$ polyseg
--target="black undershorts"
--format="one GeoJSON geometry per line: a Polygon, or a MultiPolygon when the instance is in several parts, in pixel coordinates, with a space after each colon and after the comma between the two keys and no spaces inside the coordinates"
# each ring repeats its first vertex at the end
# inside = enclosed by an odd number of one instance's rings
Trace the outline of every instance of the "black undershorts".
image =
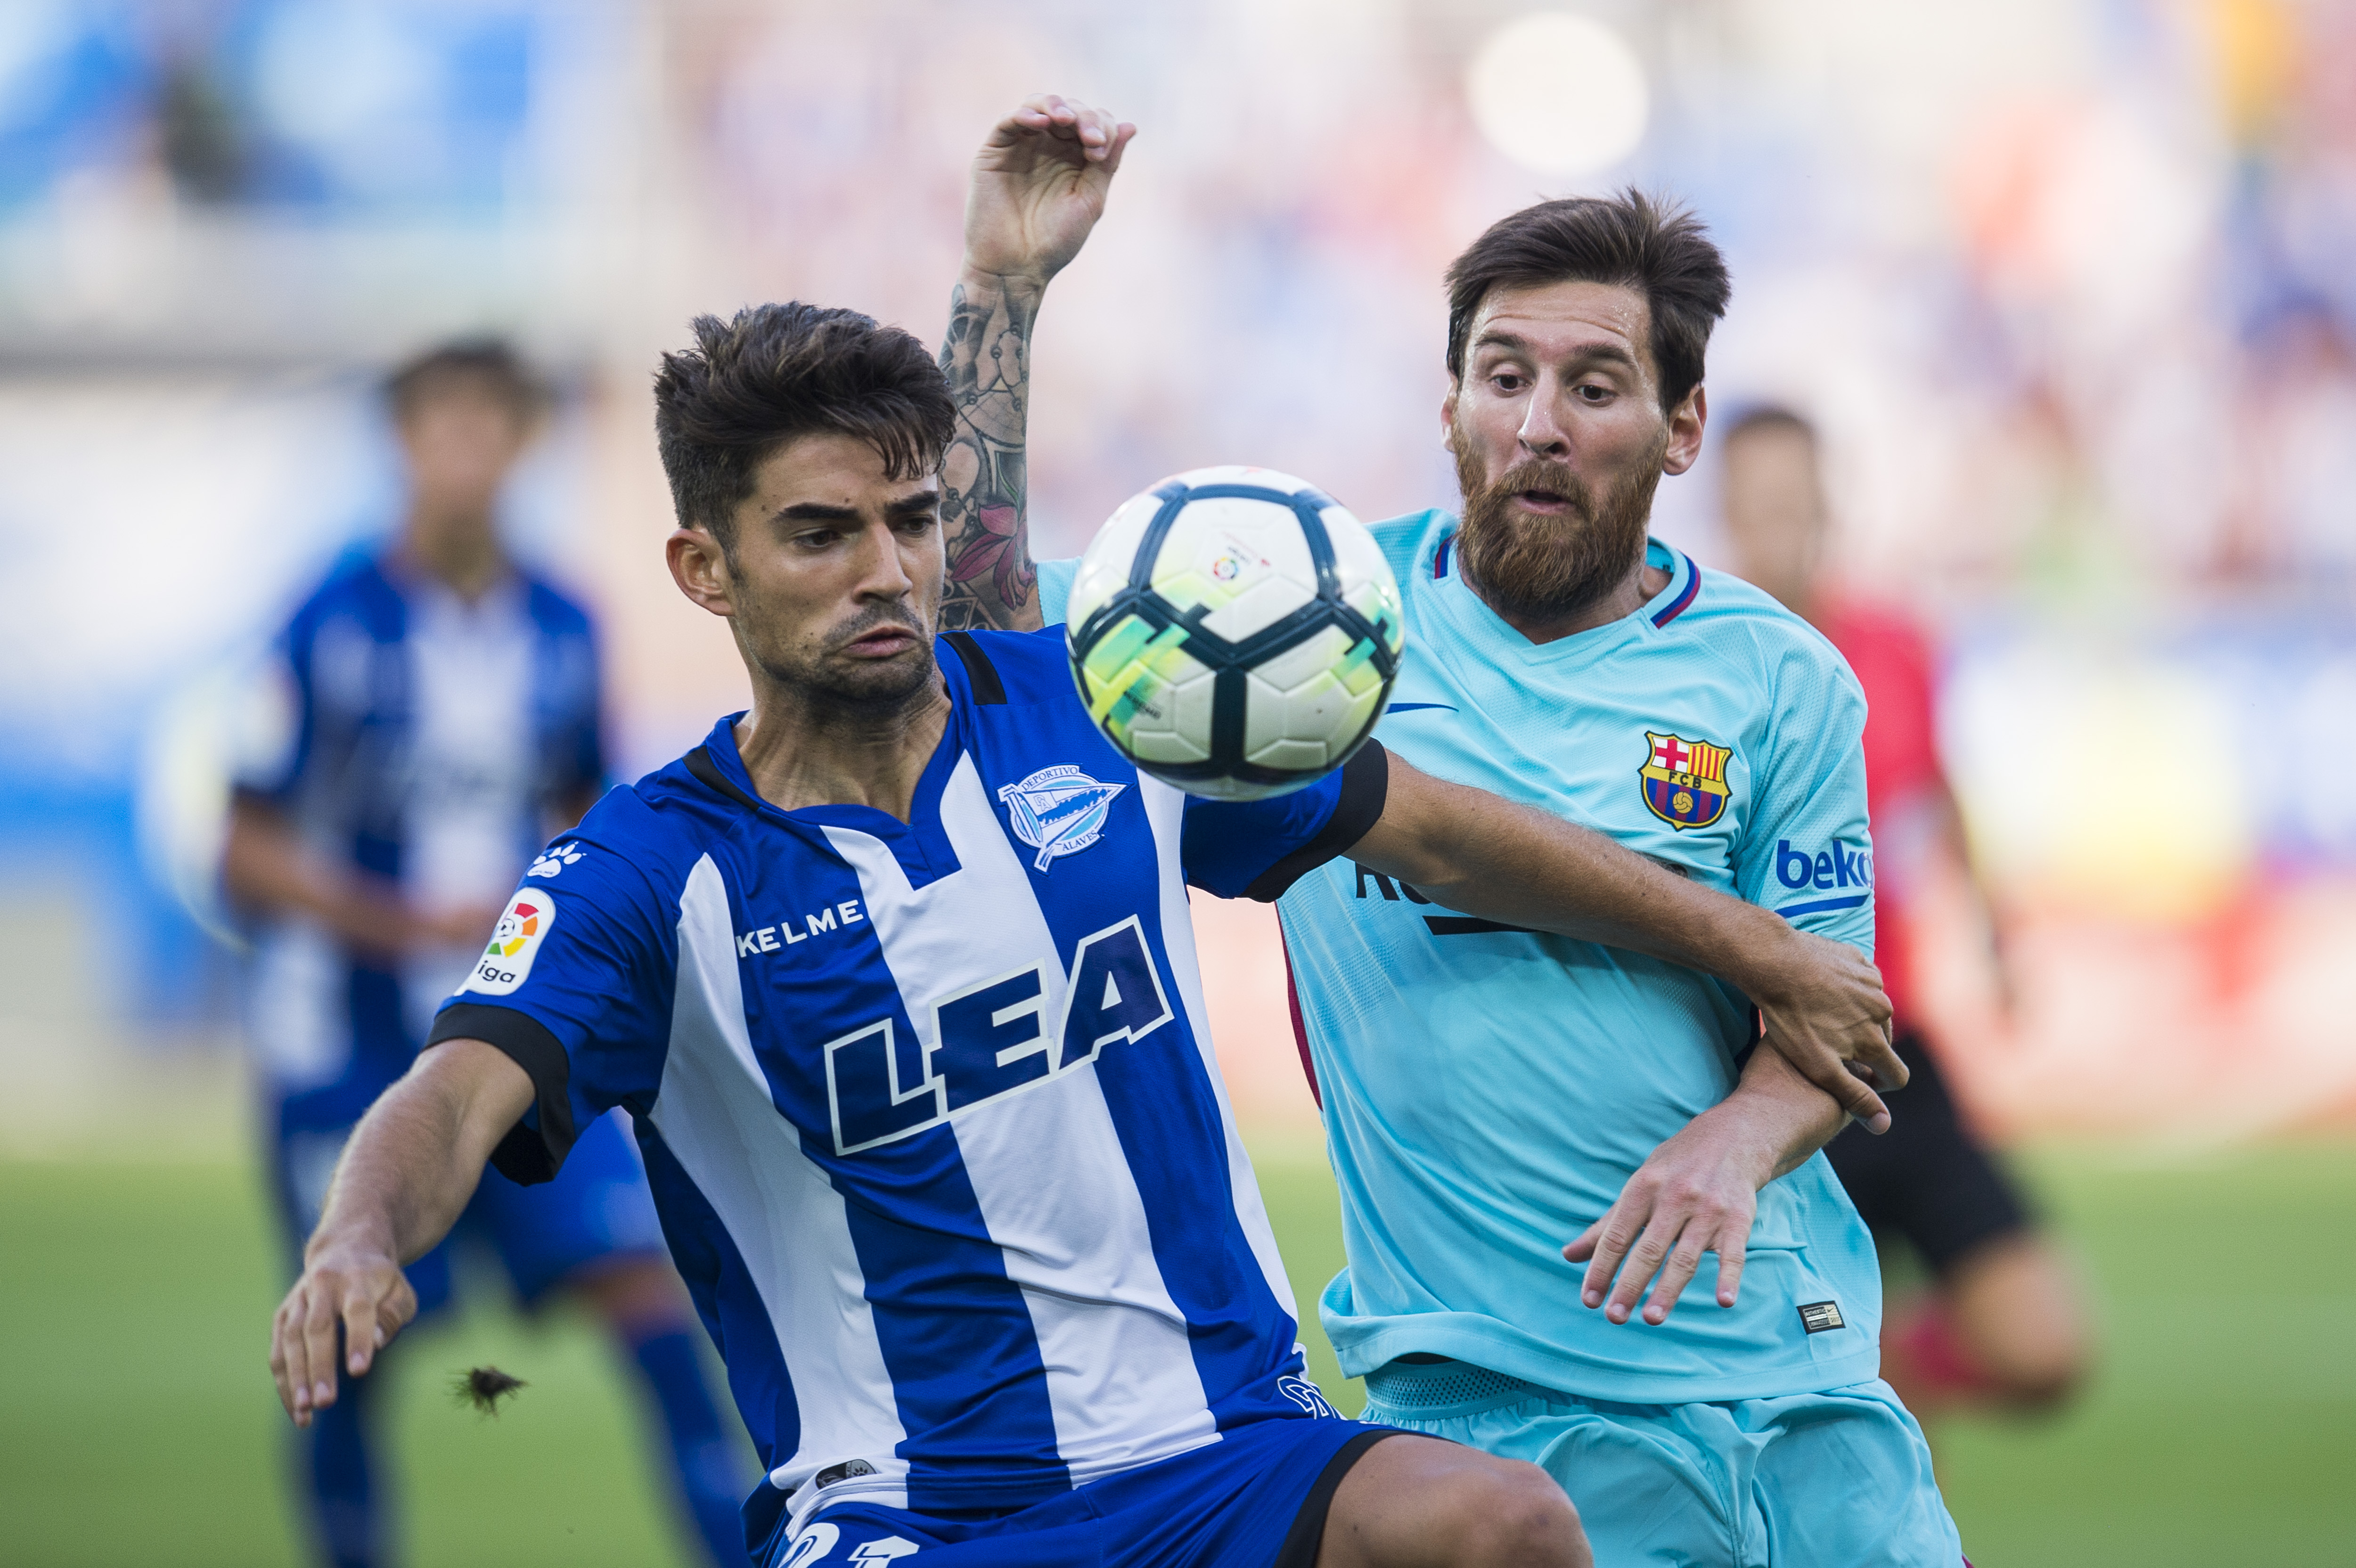
{"type": "Polygon", "coordinates": [[[1920,1035],[1901,1029],[1895,1039],[1896,1051],[1912,1074],[1907,1087],[1887,1097],[1893,1125],[1879,1137],[1852,1124],[1828,1143],[1824,1151],[1867,1225],[1877,1233],[1895,1232],[1911,1243],[1934,1275],[1944,1275],[1965,1254],[1987,1241],[2031,1227],[2032,1218],[2024,1198],[1991,1153],[1963,1122],[1933,1057],[1920,1035]]]}

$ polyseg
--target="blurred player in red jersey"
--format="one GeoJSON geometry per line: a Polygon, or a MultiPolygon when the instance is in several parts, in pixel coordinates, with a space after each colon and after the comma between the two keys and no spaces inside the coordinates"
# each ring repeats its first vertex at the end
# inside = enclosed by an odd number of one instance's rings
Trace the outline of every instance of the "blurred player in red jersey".
{"type": "Polygon", "coordinates": [[[1877,956],[1895,1013],[1898,1051],[1912,1074],[1889,1134],[1878,1139],[1851,1125],[1825,1149],[1862,1216],[1879,1236],[1896,1232],[1914,1247],[1934,1284],[1912,1303],[1892,1297],[1885,1325],[1882,1373],[1919,1417],[1965,1403],[2040,1409],[2061,1403],[2080,1381],[2089,1358],[2089,1335],[2079,1291],[2008,1179],[1951,1097],[1918,1013],[1909,901],[1929,858],[1944,853],[1967,865],[1959,816],[1937,757],[1932,653],[1919,627],[1902,610],[1847,596],[1828,586],[1820,569],[1829,518],[1814,428],[1788,410],[1762,407],[1734,421],[1723,443],[1723,517],[1734,571],[1815,624],[1847,659],[1867,695],[1866,752],[1869,811],[1876,853],[1877,956]]]}

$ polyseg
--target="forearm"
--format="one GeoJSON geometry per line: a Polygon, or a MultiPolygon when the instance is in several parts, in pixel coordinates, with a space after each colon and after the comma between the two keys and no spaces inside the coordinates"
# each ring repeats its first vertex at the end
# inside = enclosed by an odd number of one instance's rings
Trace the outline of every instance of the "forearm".
{"type": "Polygon", "coordinates": [[[1781,1055],[1770,1049],[1751,1051],[1736,1088],[1723,1102],[1702,1115],[1730,1123],[1740,1129],[1740,1136],[1757,1150],[1762,1168],[1761,1185],[1798,1168],[1839,1133],[1851,1118],[1838,1103],[1810,1083],[1781,1055]]]}
{"type": "Polygon", "coordinates": [[[1689,880],[1590,830],[1477,790],[1440,783],[1392,759],[1392,798],[1384,820],[1352,853],[1363,864],[1400,880],[1447,908],[1483,919],[1619,947],[1717,975],[1749,992],[1771,983],[1774,966],[1788,950],[1789,926],[1771,912],[1689,880]],[[1393,833],[1394,812],[1406,818],[1393,833]]]}
{"type": "Polygon", "coordinates": [[[942,628],[1035,629],[1044,624],[1035,593],[1035,571],[1028,550],[1026,444],[1030,344],[1045,282],[1024,275],[991,273],[968,265],[953,292],[940,363],[956,405],[955,433],[943,461],[941,516],[948,570],[940,622],[942,628]]]}
{"type": "Polygon", "coordinates": [[[486,1104],[477,1073],[465,1077],[424,1069],[439,1053],[457,1047],[493,1052],[484,1042],[462,1040],[434,1048],[411,1072],[383,1094],[359,1123],[337,1166],[319,1223],[305,1247],[306,1260],[344,1248],[386,1256],[405,1266],[429,1251],[445,1236],[472,1198],[491,1150],[529,1103],[529,1080],[520,1104],[512,1091],[486,1104]]]}
{"type": "Polygon", "coordinates": [[[305,849],[291,829],[266,808],[242,804],[233,807],[223,852],[221,874],[224,890],[236,901],[268,912],[301,914],[322,923],[346,940],[364,946],[395,948],[400,944],[408,915],[397,898],[321,862],[305,849]]]}

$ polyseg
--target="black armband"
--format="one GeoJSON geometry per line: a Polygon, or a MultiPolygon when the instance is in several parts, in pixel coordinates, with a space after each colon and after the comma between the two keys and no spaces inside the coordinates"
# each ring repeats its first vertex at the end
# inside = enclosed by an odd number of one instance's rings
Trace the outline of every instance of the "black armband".
{"type": "Polygon", "coordinates": [[[1370,736],[1343,765],[1339,801],[1323,828],[1308,843],[1269,868],[1245,890],[1245,898],[1272,903],[1301,878],[1328,861],[1349,852],[1381,818],[1387,800],[1388,775],[1387,752],[1370,736]]]}
{"type": "Polygon", "coordinates": [[[537,1095],[533,1111],[509,1129],[490,1157],[493,1167],[519,1184],[537,1184],[553,1179],[576,1137],[569,1095],[569,1057],[556,1037],[536,1019],[513,1008],[460,1002],[444,1008],[437,1016],[426,1043],[428,1048],[455,1038],[485,1040],[514,1061],[530,1076],[537,1095]]]}

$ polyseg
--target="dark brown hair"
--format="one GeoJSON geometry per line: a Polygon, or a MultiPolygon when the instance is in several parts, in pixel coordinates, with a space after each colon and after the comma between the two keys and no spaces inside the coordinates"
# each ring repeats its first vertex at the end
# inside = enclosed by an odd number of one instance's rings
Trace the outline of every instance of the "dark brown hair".
{"type": "Polygon", "coordinates": [[[665,354],[655,378],[657,440],[680,527],[707,527],[726,547],[732,544],[734,508],[754,491],[755,468],[781,443],[805,434],[833,432],[866,442],[877,452],[892,478],[908,480],[934,471],[954,433],[955,406],[938,365],[914,336],[854,311],[793,302],[746,307],[726,322],[708,314],[693,321],[694,347],[665,354]]]}
{"type": "Polygon", "coordinates": [[[1792,409],[1778,404],[1762,403],[1744,409],[1727,427],[1721,438],[1721,445],[1729,445],[1739,438],[1754,432],[1783,431],[1798,434],[1813,443],[1817,440],[1817,433],[1812,422],[1792,409]]]}
{"type": "Polygon", "coordinates": [[[384,380],[383,392],[396,420],[406,421],[423,402],[457,384],[472,384],[508,406],[520,422],[529,423],[545,408],[549,392],[510,345],[499,338],[485,336],[452,340],[422,352],[399,365],[384,380]]]}
{"type": "Polygon", "coordinates": [[[1664,412],[1673,411],[1703,378],[1708,341],[1730,296],[1730,280],[1723,257],[1696,216],[1631,187],[1609,198],[1578,197],[1540,202],[1492,224],[1449,268],[1450,325],[1447,365],[1451,376],[1462,378],[1471,325],[1483,299],[1494,287],[1530,287],[1576,280],[1626,286],[1643,293],[1649,305],[1649,347],[1659,374],[1664,412]]]}

